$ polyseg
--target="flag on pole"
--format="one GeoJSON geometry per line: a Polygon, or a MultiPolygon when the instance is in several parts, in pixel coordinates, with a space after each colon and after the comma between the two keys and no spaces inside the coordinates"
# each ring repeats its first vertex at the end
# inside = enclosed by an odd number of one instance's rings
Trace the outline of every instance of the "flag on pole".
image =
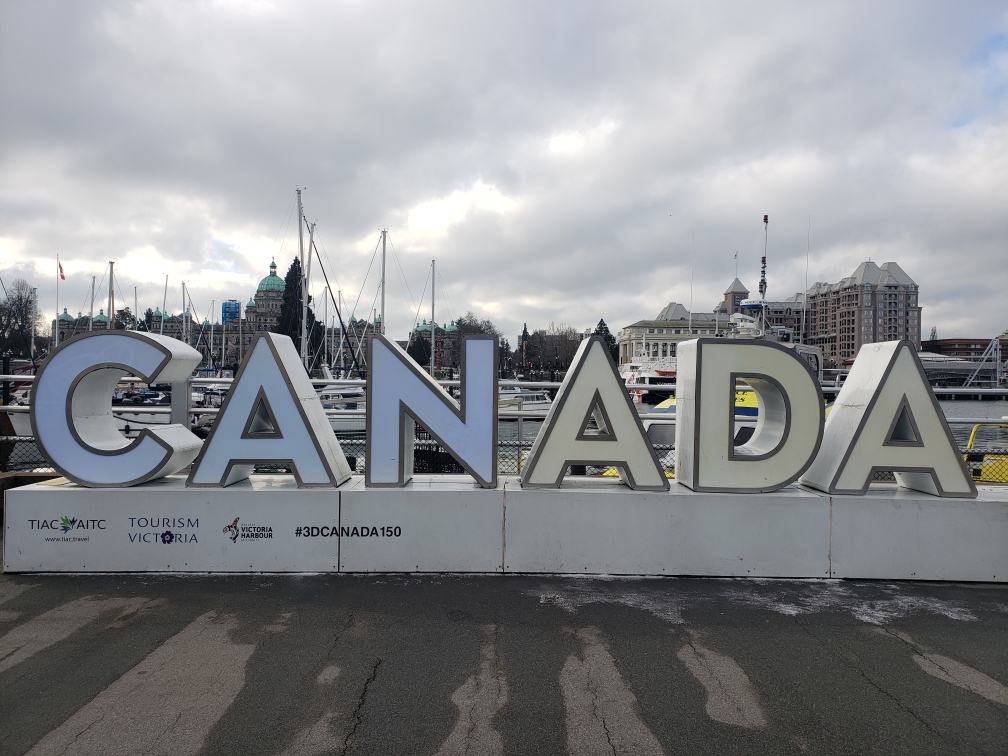
{"type": "Polygon", "coordinates": [[[65,276],[62,267],[61,263],[58,262],[59,274],[61,280],[65,280],[65,276]]]}
{"type": "Polygon", "coordinates": [[[734,259],[737,260],[738,258],[738,251],[736,251],[736,253],[734,255],[734,259]]]}

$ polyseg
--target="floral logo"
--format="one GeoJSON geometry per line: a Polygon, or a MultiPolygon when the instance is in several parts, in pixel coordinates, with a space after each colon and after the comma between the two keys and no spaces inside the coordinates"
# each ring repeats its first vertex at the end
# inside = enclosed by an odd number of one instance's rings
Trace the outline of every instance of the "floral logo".
{"type": "Polygon", "coordinates": [[[167,544],[171,544],[175,539],[175,535],[170,531],[166,531],[160,535],[162,543],[167,544]]]}

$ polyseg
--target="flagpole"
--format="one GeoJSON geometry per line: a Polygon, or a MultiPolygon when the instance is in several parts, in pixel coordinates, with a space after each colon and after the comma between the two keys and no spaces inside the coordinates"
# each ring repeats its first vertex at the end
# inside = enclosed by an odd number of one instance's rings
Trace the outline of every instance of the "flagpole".
{"type": "Polygon", "coordinates": [[[56,323],[54,331],[54,349],[59,343],[59,290],[60,268],[59,257],[57,253],[57,265],[56,288],[56,323]]]}

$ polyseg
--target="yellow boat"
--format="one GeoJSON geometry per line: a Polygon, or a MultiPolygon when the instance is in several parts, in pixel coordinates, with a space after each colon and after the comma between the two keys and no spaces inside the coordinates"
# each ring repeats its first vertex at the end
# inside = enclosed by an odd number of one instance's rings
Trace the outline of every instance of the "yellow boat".
{"type": "Polygon", "coordinates": [[[1004,446],[1008,445],[1003,440],[1008,434],[1008,423],[984,423],[973,426],[967,445],[964,460],[975,482],[990,483],[1008,483],[1008,454],[1004,453],[1004,446]],[[976,448],[978,431],[984,428],[997,428],[1002,430],[989,435],[1002,437],[999,439],[983,440],[982,443],[987,444],[993,441],[1001,444],[1001,448],[992,453],[983,448],[976,448]]]}
{"type": "MultiPolygon", "coordinates": [[[[735,393],[735,413],[736,417],[756,417],[758,413],[758,405],[755,392],[749,387],[737,389],[735,393]]],[[[649,414],[658,413],[666,413],[674,416],[676,409],[676,398],[673,396],[650,409],[649,414]]]]}

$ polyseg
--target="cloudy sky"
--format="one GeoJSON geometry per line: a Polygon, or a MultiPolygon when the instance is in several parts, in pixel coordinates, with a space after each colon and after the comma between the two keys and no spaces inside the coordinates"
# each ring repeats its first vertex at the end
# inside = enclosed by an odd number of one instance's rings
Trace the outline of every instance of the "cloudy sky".
{"type": "MultiPolygon", "coordinates": [[[[403,339],[414,319],[432,256],[438,259],[438,321],[469,311],[494,320],[512,339],[522,328],[564,322],[582,329],[603,318],[614,328],[657,313],[669,300],[690,304],[692,255],[694,309],[710,311],[734,276],[737,249],[740,279],[755,292],[763,243],[762,215],[769,214],[769,298],[785,298],[804,287],[809,243],[809,281],[837,281],[866,259],[897,262],[920,284],[924,332],[936,325],[940,336],[991,337],[1008,327],[1008,17],[1004,3],[727,3],[149,2],[111,3],[0,1],[0,277],[25,277],[39,287],[40,307],[56,312],[55,255],[64,262],[59,307],[87,311],[91,278],[115,260],[120,303],[160,306],[167,273],[169,312],[180,309],[179,284],[185,280],[200,313],[228,298],[248,300],[274,255],[283,274],[296,250],[296,218],[288,223],[295,186],[304,186],[305,214],[316,223],[328,271],[360,318],[376,300],[376,268],[364,282],[381,227],[389,229],[388,320],[390,333],[403,339]]],[[[429,285],[421,316],[429,315],[429,285]]]]}

